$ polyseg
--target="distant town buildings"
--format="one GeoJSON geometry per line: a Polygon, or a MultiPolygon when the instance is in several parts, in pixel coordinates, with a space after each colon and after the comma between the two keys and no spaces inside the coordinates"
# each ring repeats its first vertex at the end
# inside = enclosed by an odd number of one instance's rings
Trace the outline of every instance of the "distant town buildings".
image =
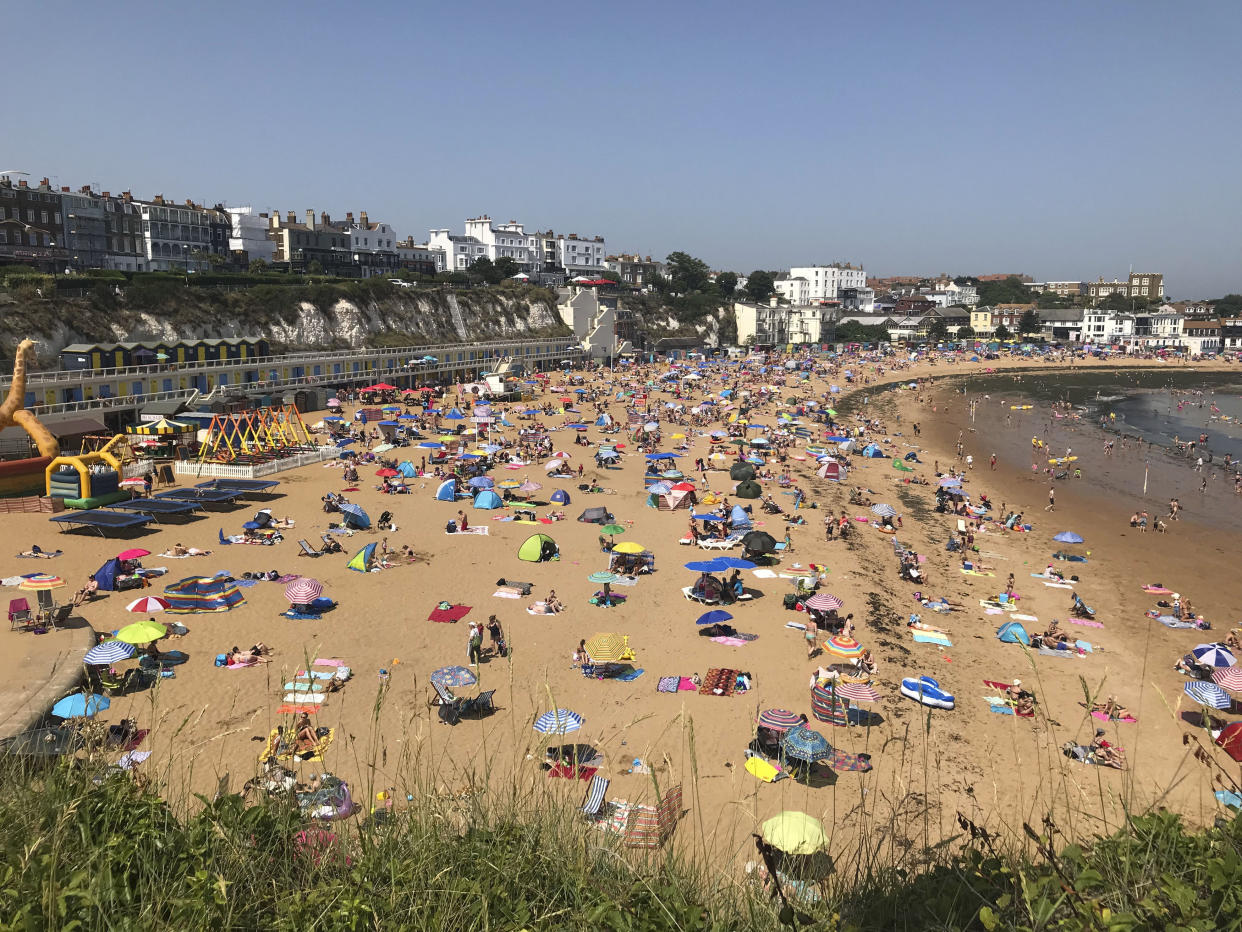
{"type": "Polygon", "coordinates": [[[618,275],[622,284],[646,290],[651,289],[654,278],[668,276],[665,263],[653,260],[651,256],[644,257],[636,255],[621,254],[605,257],[604,268],[618,275]]]}
{"type": "Polygon", "coordinates": [[[1093,305],[1112,295],[1134,298],[1143,298],[1152,302],[1163,301],[1164,295],[1163,275],[1159,273],[1131,273],[1126,281],[1115,280],[1105,281],[1102,277],[1095,282],[1087,283],[1087,297],[1093,305]]]}
{"type": "Polygon", "coordinates": [[[466,219],[463,234],[455,234],[447,228],[431,230],[428,241],[429,248],[443,251],[445,271],[465,271],[480,258],[487,258],[494,263],[503,257],[513,259],[521,273],[537,277],[542,274],[563,272],[566,277],[583,277],[596,280],[605,269],[606,251],[605,239],[600,236],[582,237],[577,234],[557,234],[550,231],[527,233],[523,224],[513,220],[495,227],[489,215],[466,219]]]}
{"type": "Polygon", "coordinates": [[[269,219],[267,215],[255,213],[251,207],[226,208],[230,221],[229,251],[233,254],[244,254],[249,261],[258,260],[270,263],[274,260],[276,249],[276,242],[268,236],[269,219]]]}

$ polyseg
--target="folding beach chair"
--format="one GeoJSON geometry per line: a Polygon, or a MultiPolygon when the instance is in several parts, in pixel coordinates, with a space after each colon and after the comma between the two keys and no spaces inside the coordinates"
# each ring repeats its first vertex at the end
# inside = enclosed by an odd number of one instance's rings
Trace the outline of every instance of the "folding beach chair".
{"type": "Polygon", "coordinates": [[[597,774],[592,777],[585,796],[581,811],[588,820],[595,821],[602,817],[605,795],[610,784],[610,780],[597,774]]]}
{"type": "Polygon", "coordinates": [[[12,631],[29,626],[32,621],[32,614],[27,599],[23,597],[11,599],[9,604],[8,615],[12,631]]]}
{"type": "Polygon", "coordinates": [[[305,540],[298,540],[299,551],[298,556],[302,556],[317,557],[323,554],[314,548],[305,540]]]}

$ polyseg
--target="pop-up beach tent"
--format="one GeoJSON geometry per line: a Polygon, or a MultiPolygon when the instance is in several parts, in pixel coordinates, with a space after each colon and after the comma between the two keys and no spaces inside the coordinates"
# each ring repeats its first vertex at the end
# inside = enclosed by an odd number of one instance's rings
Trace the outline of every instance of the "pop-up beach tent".
{"type": "Polygon", "coordinates": [[[834,481],[842,481],[845,477],[846,473],[846,469],[838,463],[834,461],[824,462],[817,472],[817,475],[822,478],[834,481]]]}
{"type": "Polygon", "coordinates": [[[501,496],[491,489],[484,489],[476,495],[473,502],[473,506],[477,509],[491,509],[502,508],[504,504],[501,496]]]}
{"type": "Polygon", "coordinates": [[[438,501],[456,502],[456,479],[449,479],[440,484],[434,498],[438,501]]]}
{"type": "Polygon", "coordinates": [[[595,506],[584,510],[578,519],[579,522],[588,523],[605,524],[611,522],[612,516],[604,506],[595,506]]]}
{"type": "Polygon", "coordinates": [[[103,591],[113,591],[115,588],[115,583],[116,577],[120,571],[120,560],[114,557],[106,562],[95,572],[94,577],[99,589],[103,591]]]}
{"type": "Polygon", "coordinates": [[[401,462],[397,468],[400,474],[405,478],[415,478],[417,475],[417,468],[408,460],[401,462]]]}
{"type": "Polygon", "coordinates": [[[738,483],[734,493],[737,498],[750,500],[762,498],[762,487],[752,479],[748,479],[738,483]]]}
{"type": "Polygon", "coordinates": [[[207,578],[203,577],[190,577],[165,587],[164,598],[169,604],[167,612],[177,614],[216,612],[224,612],[244,603],[245,599],[236,583],[224,577],[207,578]]]}
{"type": "Polygon", "coordinates": [[[552,492],[550,499],[551,503],[564,504],[568,504],[572,501],[570,495],[563,489],[559,488],[552,492]]]}
{"type": "Polygon", "coordinates": [[[559,559],[559,549],[555,541],[549,536],[542,534],[535,534],[528,538],[520,547],[518,551],[518,559],[528,562],[544,562],[559,559]]]}
{"type": "Polygon", "coordinates": [[[357,552],[347,565],[347,568],[360,572],[368,572],[374,567],[376,562],[375,553],[377,546],[375,543],[369,543],[357,552]]]}
{"type": "Polygon", "coordinates": [[[1000,626],[997,631],[997,635],[998,639],[1005,643],[1020,643],[1029,647],[1031,643],[1030,637],[1023,625],[1017,622],[1009,622],[1000,626]]]}

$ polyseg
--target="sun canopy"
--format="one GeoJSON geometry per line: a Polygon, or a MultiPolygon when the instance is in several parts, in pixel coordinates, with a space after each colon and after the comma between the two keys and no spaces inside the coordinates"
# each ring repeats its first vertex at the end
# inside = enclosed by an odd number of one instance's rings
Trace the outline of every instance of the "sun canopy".
{"type": "Polygon", "coordinates": [[[163,594],[169,605],[167,611],[171,614],[181,614],[215,612],[226,612],[246,602],[239,586],[224,577],[205,578],[201,577],[189,577],[166,587],[163,594]]]}

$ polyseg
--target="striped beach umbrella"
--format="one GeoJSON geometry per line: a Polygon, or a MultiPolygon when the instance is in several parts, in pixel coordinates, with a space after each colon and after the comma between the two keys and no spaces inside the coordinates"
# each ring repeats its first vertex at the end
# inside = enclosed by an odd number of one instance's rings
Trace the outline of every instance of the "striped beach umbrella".
{"type": "Polygon", "coordinates": [[[834,685],[824,686],[817,684],[811,689],[811,702],[813,715],[818,721],[825,722],[838,727],[845,727],[849,724],[847,714],[849,706],[848,700],[836,693],[834,685]]]}
{"type": "Polygon", "coordinates": [[[805,716],[800,715],[784,709],[768,709],[760,713],[757,720],[759,725],[773,731],[784,732],[801,725],[805,722],[805,716]]]}
{"type": "Polygon", "coordinates": [[[1242,692],[1242,668],[1234,667],[1224,667],[1214,671],[1211,678],[1213,682],[1222,687],[1233,692],[1242,692]]]}
{"type": "Polygon", "coordinates": [[[1230,667],[1236,665],[1236,658],[1222,643],[1207,643],[1196,646],[1191,653],[1199,663],[1215,667],[1230,667]]]}
{"type": "Polygon", "coordinates": [[[807,607],[819,611],[828,611],[840,609],[843,605],[843,601],[838,597],[829,593],[817,593],[809,598],[805,603],[807,607]]]}
{"type": "Polygon", "coordinates": [[[93,647],[84,654],[83,662],[89,665],[107,665],[131,658],[135,655],[136,650],[134,646],[125,642],[112,640],[104,642],[93,647]]]}
{"type": "Polygon", "coordinates": [[[861,644],[853,638],[841,635],[826,639],[823,646],[827,652],[846,659],[852,659],[861,655],[863,651],[861,644]]]}
{"type": "Polygon", "coordinates": [[[897,515],[897,511],[890,505],[885,503],[879,503],[872,506],[870,510],[875,514],[882,518],[889,517],[893,517],[897,515]]]}
{"type": "Polygon", "coordinates": [[[25,579],[19,584],[18,589],[28,591],[47,591],[65,586],[65,582],[60,576],[39,573],[25,579]]]}
{"type": "Polygon", "coordinates": [[[285,587],[285,595],[288,601],[293,604],[305,604],[315,601],[323,594],[323,584],[313,578],[303,577],[292,581],[285,587]]]}
{"type": "Polygon", "coordinates": [[[839,682],[834,689],[839,697],[850,700],[870,702],[879,700],[880,696],[868,683],[848,682],[839,682]]]}
{"type": "Polygon", "coordinates": [[[1233,706],[1233,698],[1217,684],[1209,682],[1196,680],[1185,683],[1184,690],[1189,697],[1199,704],[1222,710],[1233,706]]]}
{"type": "Polygon", "coordinates": [[[584,717],[570,710],[564,709],[544,713],[534,721],[534,730],[543,734],[565,734],[580,730],[584,721],[584,717]]]}
{"type": "Polygon", "coordinates": [[[166,610],[169,606],[168,601],[159,597],[150,596],[138,598],[125,607],[128,612],[140,614],[151,614],[166,610]]]}

